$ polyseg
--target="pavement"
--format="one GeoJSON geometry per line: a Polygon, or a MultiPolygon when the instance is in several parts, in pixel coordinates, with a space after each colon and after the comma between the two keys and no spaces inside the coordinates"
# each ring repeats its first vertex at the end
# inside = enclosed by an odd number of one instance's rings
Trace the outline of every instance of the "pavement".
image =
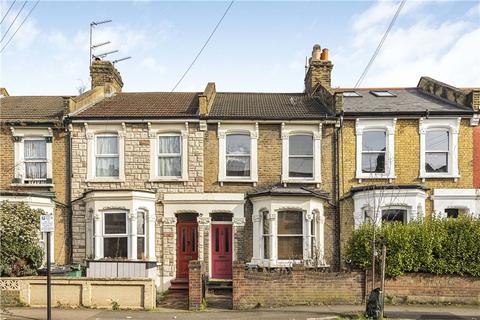
{"type": "MultiPolygon", "coordinates": [[[[215,320],[220,319],[245,320],[255,319],[284,320],[323,320],[346,319],[356,319],[365,308],[361,305],[332,305],[328,306],[307,306],[272,308],[261,308],[252,310],[238,311],[219,309],[211,309],[199,312],[193,312],[162,308],[158,308],[153,311],[144,311],[88,309],[52,309],[52,320],[102,320],[106,319],[183,320],[215,320]]],[[[399,306],[386,306],[385,316],[389,319],[425,319],[434,320],[453,319],[480,320],[480,306],[442,306],[420,305],[403,305],[399,306]]],[[[7,308],[0,313],[0,320],[41,320],[46,319],[46,308],[7,308]]]]}

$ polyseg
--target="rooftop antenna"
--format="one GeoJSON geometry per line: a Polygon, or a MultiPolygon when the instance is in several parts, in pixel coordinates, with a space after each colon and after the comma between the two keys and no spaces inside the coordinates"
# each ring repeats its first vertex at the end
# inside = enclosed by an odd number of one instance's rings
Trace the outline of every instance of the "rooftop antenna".
{"type": "Polygon", "coordinates": [[[118,59],[112,61],[113,64],[115,64],[122,61],[127,60],[133,57],[129,56],[126,56],[128,57],[125,57],[118,59]]]}
{"type": "Polygon", "coordinates": [[[95,57],[103,58],[110,54],[118,52],[120,50],[114,50],[106,52],[99,54],[92,55],[95,57]]]}
{"type": "Polygon", "coordinates": [[[305,60],[305,76],[306,76],[308,69],[308,58],[306,55],[305,60]]]}
{"type": "Polygon", "coordinates": [[[96,44],[91,46],[92,50],[96,49],[96,48],[112,43],[109,41],[107,41],[102,43],[96,44]]]}
{"type": "Polygon", "coordinates": [[[108,43],[104,43],[99,45],[93,46],[92,43],[92,38],[93,28],[99,25],[100,25],[112,22],[111,18],[107,20],[99,21],[94,21],[90,23],[90,27],[89,48],[89,65],[91,65],[93,56],[92,55],[92,50],[99,46],[106,44],[108,43]]]}

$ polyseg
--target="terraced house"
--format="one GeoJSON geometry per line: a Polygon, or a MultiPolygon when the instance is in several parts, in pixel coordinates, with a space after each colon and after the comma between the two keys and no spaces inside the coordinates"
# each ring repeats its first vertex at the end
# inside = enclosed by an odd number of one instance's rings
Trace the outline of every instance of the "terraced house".
{"type": "MultiPolygon", "coordinates": [[[[70,215],[69,204],[69,144],[68,135],[63,124],[63,117],[68,108],[68,97],[56,96],[10,96],[6,90],[2,87],[0,99],[1,133],[0,137],[1,143],[0,164],[1,168],[0,201],[23,202],[35,209],[41,209],[54,216],[55,232],[52,236],[51,247],[51,261],[58,264],[68,263],[70,259],[69,219],[70,215]]],[[[46,247],[45,233],[40,236],[41,247],[46,247]]]]}

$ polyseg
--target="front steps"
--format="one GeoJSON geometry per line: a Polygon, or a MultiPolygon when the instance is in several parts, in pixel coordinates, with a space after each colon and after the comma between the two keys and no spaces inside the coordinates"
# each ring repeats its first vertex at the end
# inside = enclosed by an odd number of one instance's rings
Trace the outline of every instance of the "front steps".
{"type": "Polygon", "coordinates": [[[207,304],[207,308],[220,309],[232,309],[232,280],[228,280],[210,279],[207,283],[206,298],[207,304]]]}
{"type": "Polygon", "coordinates": [[[170,281],[171,285],[169,289],[165,292],[163,298],[158,302],[157,307],[171,308],[174,309],[188,310],[188,300],[189,282],[187,278],[183,279],[174,279],[170,281]]]}

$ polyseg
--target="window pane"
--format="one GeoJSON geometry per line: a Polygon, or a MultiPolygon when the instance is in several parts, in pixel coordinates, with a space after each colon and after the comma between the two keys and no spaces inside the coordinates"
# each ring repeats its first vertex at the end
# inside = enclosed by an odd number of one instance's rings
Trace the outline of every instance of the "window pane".
{"type": "Polygon", "coordinates": [[[230,155],[249,155],[250,153],[250,136],[248,135],[234,134],[230,135],[226,135],[226,153],[230,155]]]}
{"type": "Polygon", "coordinates": [[[145,238],[143,237],[137,237],[137,259],[144,259],[145,257],[145,238]]]}
{"type": "Polygon", "coordinates": [[[25,163],[25,175],[26,179],[46,179],[47,177],[47,167],[45,162],[29,162],[25,163]]]}
{"type": "Polygon", "coordinates": [[[178,177],[181,176],[181,157],[159,157],[158,160],[159,167],[158,168],[158,176],[174,176],[178,177]]]}
{"type": "Polygon", "coordinates": [[[363,133],[362,142],[362,151],[385,151],[386,149],[386,132],[384,131],[371,131],[369,132],[365,132],[363,133]]]}
{"type": "Polygon", "coordinates": [[[196,252],[197,246],[197,229],[195,228],[190,229],[192,230],[192,252],[196,252]]]}
{"type": "Polygon", "coordinates": [[[44,140],[25,140],[24,143],[24,157],[26,160],[30,160],[34,159],[37,160],[46,159],[46,141],[44,140]]]}
{"type": "Polygon", "coordinates": [[[270,259],[270,245],[269,241],[270,237],[269,236],[265,236],[264,235],[263,240],[264,259],[270,259]]]}
{"type": "Polygon", "coordinates": [[[447,218],[458,218],[459,214],[459,209],[449,208],[451,209],[445,209],[445,213],[447,214],[447,218]]]}
{"type": "Polygon", "coordinates": [[[118,157],[104,157],[100,158],[96,158],[96,176],[99,177],[118,177],[119,175],[119,161],[118,157]]]}
{"type": "Polygon", "coordinates": [[[297,234],[303,235],[303,215],[301,212],[291,211],[282,211],[278,213],[278,234],[288,234],[292,235],[297,234]]]}
{"type": "Polygon", "coordinates": [[[220,243],[219,234],[219,228],[217,228],[219,227],[215,228],[215,252],[219,252],[219,241],[220,243]]]}
{"type": "Polygon", "coordinates": [[[382,221],[389,222],[394,222],[396,221],[404,223],[406,220],[407,211],[403,209],[385,209],[387,210],[382,210],[382,221]]]}
{"type": "Polygon", "coordinates": [[[118,137],[114,136],[101,136],[97,137],[97,153],[98,155],[107,154],[118,154],[118,137]]]}
{"type": "Polygon", "coordinates": [[[180,136],[159,136],[159,154],[166,153],[180,153],[180,136]]]}
{"type": "Polygon", "coordinates": [[[142,212],[138,212],[137,215],[137,234],[140,235],[145,235],[145,214],[142,212]]]}
{"type": "Polygon", "coordinates": [[[120,213],[105,213],[104,216],[105,230],[105,234],[125,234],[127,233],[126,222],[126,214],[124,213],[118,212],[120,213]]]}
{"type": "Polygon", "coordinates": [[[448,153],[426,153],[425,166],[426,173],[427,172],[448,172],[448,153]]]}
{"type": "Polygon", "coordinates": [[[268,220],[268,212],[263,212],[262,216],[263,220],[263,234],[270,234],[270,220],[268,220]]]}
{"type": "Polygon", "coordinates": [[[385,153],[366,153],[362,154],[362,172],[367,173],[385,173],[385,153]]]}
{"type": "Polygon", "coordinates": [[[226,175],[229,176],[250,176],[250,157],[240,157],[228,156],[226,159],[226,175]]]}
{"type": "Polygon", "coordinates": [[[436,130],[432,131],[428,131],[427,130],[425,139],[426,145],[426,150],[429,151],[448,151],[449,149],[449,135],[448,131],[444,130],[436,130]]]}
{"type": "Polygon", "coordinates": [[[313,155],[313,137],[310,135],[294,135],[289,137],[289,154],[292,155],[313,155]]]}
{"type": "Polygon", "coordinates": [[[278,260],[299,260],[303,259],[303,237],[278,237],[278,260]]]}
{"type": "Polygon", "coordinates": [[[313,158],[290,158],[289,161],[289,177],[313,177],[313,158]]]}
{"type": "Polygon", "coordinates": [[[111,238],[104,238],[104,257],[107,258],[113,258],[120,257],[127,258],[128,256],[127,241],[127,237],[115,237],[111,238]]]}
{"type": "Polygon", "coordinates": [[[225,248],[224,246],[224,250],[227,254],[230,251],[229,246],[230,246],[229,237],[229,230],[230,229],[226,228],[223,230],[225,231],[224,238],[224,242],[225,248]]]}

